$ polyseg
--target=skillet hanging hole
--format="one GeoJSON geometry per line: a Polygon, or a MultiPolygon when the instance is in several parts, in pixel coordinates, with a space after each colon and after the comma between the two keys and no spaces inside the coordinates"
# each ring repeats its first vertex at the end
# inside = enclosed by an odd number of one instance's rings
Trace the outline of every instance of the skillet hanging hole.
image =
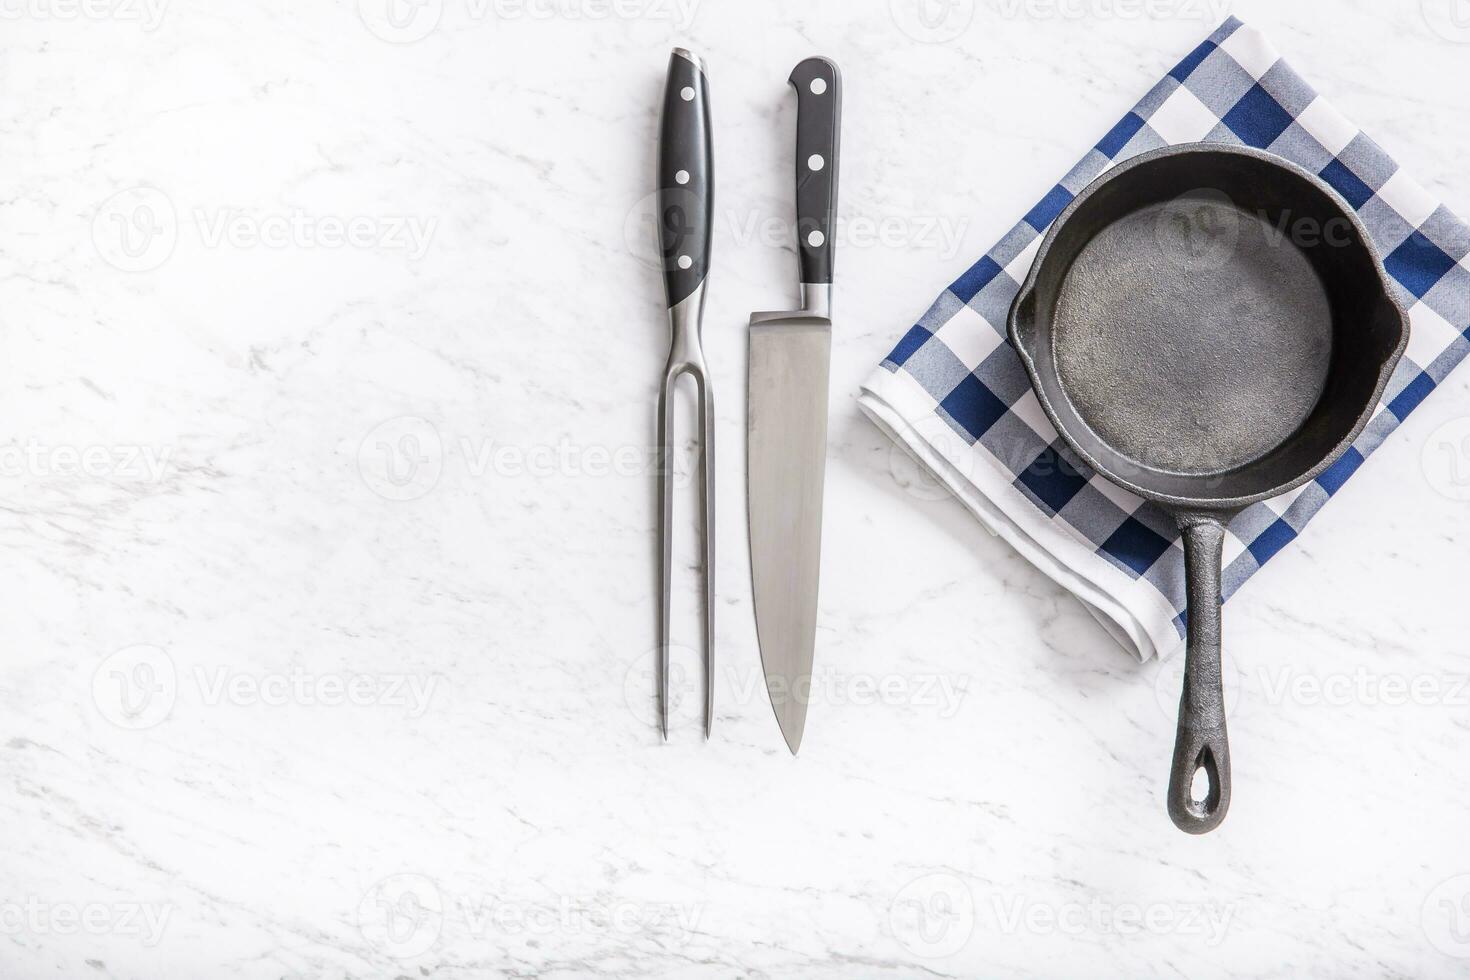
{"type": "Polygon", "coordinates": [[[1191,800],[1196,806],[1200,806],[1207,800],[1210,789],[1210,780],[1208,771],[1201,765],[1195,770],[1191,788],[1191,800]]]}
{"type": "Polygon", "coordinates": [[[1209,746],[1203,746],[1195,760],[1193,775],[1189,791],[1190,798],[1189,805],[1197,816],[1208,817],[1214,813],[1220,801],[1220,782],[1218,776],[1218,769],[1214,755],[1209,746]]]}

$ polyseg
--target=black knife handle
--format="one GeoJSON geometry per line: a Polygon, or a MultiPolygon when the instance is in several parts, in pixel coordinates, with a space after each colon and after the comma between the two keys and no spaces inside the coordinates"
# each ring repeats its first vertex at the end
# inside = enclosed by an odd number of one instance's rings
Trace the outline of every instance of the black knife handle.
{"type": "Polygon", "coordinates": [[[836,213],[841,109],[841,78],[837,66],[825,57],[811,57],[797,65],[789,79],[796,91],[798,101],[796,151],[796,209],[801,278],[802,283],[829,284],[833,282],[833,226],[836,213]]]}
{"type": "Polygon", "coordinates": [[[707,276],[710,260],[713,219],[713,185],[712,146],[708,84],[703,60],[685,49],[675,48],[670,58],[661,123],[658,168],[658,224],[668,304],[670,309],[694,293],[707,276]]]}

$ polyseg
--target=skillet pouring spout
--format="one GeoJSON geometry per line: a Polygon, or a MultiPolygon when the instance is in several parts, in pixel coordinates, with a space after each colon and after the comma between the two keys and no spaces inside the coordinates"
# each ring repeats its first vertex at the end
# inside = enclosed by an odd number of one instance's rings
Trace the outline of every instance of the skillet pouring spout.
{"type": "Polygon", "coordinates": [[[1221,683],[1222,556],[1227,524],[1253,504],[1288,493],[1318,477],[1342,456],[1366,427],[1408,342],[1409,322],[1365,228],[1352,207],[1319,177],[1278,156],[1248,147],[1196,143],[1156,149],[1119,164],[1085,187],[1053,223],[1010,310],[1008,332],[1046,416],[1084,465],[1163,511],[1178,528],[1184,547],[1184,588],[1171,573],[1149,576],[1176,609],[1184,598],[1185,673],[1166,805],[1171,821],[1186,833],[1203,834],[1219,827],[1231,803],[1231,767],[1221,683]]]}

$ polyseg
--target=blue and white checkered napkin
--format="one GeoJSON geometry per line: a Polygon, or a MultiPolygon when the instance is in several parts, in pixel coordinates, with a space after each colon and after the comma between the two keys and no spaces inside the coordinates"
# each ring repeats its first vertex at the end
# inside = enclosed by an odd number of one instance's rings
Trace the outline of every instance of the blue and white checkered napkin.
{"type": "Polygon", "coordinates": [[[1253,505],[1232,522],[1225,543],[1223,593],[1227,599],[1264,563],[1294,539],[1382,441],[1470,351],[1470,229],[1429,195],[1374,143],[1312,89],[1261,35],[1232,17],[1173,69],[999,243],[946,290],[864,384],[858,403],[875,422],[930,469],[979,519],[1081,600],[1113,635],[1142,659],[1170,653],[1182,643],[1185,600],[1182,548],[1173,522],[1160,509],[1083,468],[1050,425],[1006,336],[1007,312],[1051,222],[1087,183],[1121,160],[1160,146],[1205,140],[1262,147],[1319,174],[1359,211],[1413,321],[1408,348],[1370,424],[1343,458],[1314,481],[1284,496],[1253,505]]]}

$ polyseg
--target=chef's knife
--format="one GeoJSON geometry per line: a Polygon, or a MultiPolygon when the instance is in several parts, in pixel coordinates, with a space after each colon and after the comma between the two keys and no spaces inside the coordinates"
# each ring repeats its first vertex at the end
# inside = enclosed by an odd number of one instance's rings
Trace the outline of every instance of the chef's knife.
{"type": "Polygon", "coordinates": [[[819,579],[831,329],[831,296],[833,277],[833,224],[836,207],[841,84],[838,69],[830,60],[817,57],[800,62],[789,78],[797,94],[796,181],[797,244],[802,302],[797,311],[751,314],[749,337],[748,500],[754,604],[758,638],[767,687],[783,736],[794,755],[800,749],[811,692],[819,579]]]}

